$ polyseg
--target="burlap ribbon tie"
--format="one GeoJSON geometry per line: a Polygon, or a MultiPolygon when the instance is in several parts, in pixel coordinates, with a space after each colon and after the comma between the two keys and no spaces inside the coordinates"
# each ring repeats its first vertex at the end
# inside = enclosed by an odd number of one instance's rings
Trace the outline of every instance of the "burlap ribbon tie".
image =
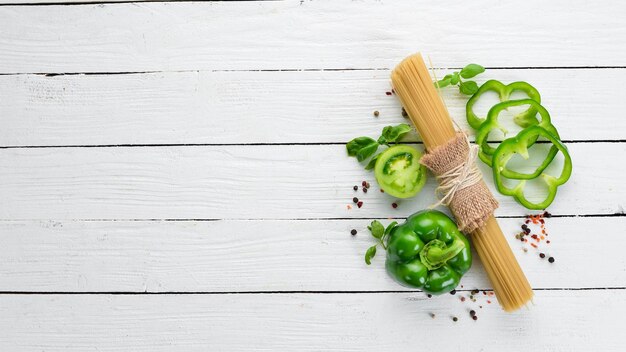
{"type": "Polygon", "coordinates": [[[457,133],[456,137],[447,143],[429,151],[419,161],[433,172],[440,184],[436,191],[440,196],[440,201],[435,206],[443,204],[448,206],[456,218],[460,230],[469,233],[483,226],[485,222],[493,213],[498,206],[498,203],[482,180],[482,175],[476,166],[477,146],[472,146],[464,133],[457,133]]]}

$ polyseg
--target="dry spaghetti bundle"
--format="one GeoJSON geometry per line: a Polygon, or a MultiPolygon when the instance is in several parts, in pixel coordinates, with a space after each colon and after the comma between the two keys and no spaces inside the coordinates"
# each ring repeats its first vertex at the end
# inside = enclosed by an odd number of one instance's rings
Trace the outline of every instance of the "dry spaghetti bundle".
{"type": "Polygon", "coordinates": [[[405,59],[393,70],[391,78],[394,88],[410,118],[423,139],[427,152],[421,162],[435,174],[446,194],[444,202],[455,216],[461,230],[471,234],[474,246],[483,263],[498,299],[504,310],[513,311],[526,304],[533,296],[532,289],[515,258],[493,214],[498,204],[483,182],[474,162],[475,152],[463,133],[457,133],[447,110],[433,83],[427,68],[420,54],[416,54],[405,59]]]}

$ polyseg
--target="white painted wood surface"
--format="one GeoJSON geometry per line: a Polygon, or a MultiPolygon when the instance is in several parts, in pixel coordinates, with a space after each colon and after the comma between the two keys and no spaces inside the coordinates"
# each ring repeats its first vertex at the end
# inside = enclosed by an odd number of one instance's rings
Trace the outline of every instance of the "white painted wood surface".
{"type": "Polygon", "coordinates": [[[483,308],[460,304],[458,297],[447,295],[429,299],[422,293],[370,294],[192,295],[70,296],[66,295],[24,296],[6,295],[0,302],[0,329],[6,337],[1,341],[8,350],[19,350],[26,346],[45,346],[46,351],[76,351],[95,350],[118,351],[170,351],[174,349],[189,351],[223,350],[234,351],[260,350],[265,351],[287,350],[314,351],[372,351],[426,348],[447,351],[453,351],[480,346],[483,351],[521,350],[545,350],[564,351],[571,346],[581,350],[599,350],[619,351],[623,346],[620,336],[623,327],[618,323],[625,314],[626,291],[537,291],[533,306],[513,314],[506,314],[493,305],[483,303],[483,308]],[[475,322],[469,319],[468,309],[476,309],[479,319],[475,322]],[[450,316],[457,316],[460,320],[454,324],[450,316]],[[585,308],[593,303],[593,312],[585,308]],[[430,318],[429,313],[435,313],[435,319],[430,318]]]}
{"type": "MultiPolygon", "coordinates": [[[[0,95],[3,101],[0,110],[6,125],[0,132],[4,145],[178,144],[201,143],[309,143],[346,142],[359,134],[376,136],[385,125],[405,122],[397,98],[384,93],[390,90],[388,70],[364,71],[230,72],[169,72],[123,75],[77,75],[46,77],[41,75],[16,75],[0,76],[0,95]],[[378,118],[372,117],[375,110],[381,112],[378,118]]],[[[626,71],[622,69],[563,69],[514,70],[489,70],[477,80],[498,79],[506,83],[523,79],[533,84],[540,92],[563,138],[567,140],[623,139],[626,123],[623,116],[626,105],[623,99],[622,82],[626,80],[626,71]],[[596,124],[598,111],[602,111],[602,124],[596,124]]],[[[464,118],[466,98],[453,89],[442,91],[450,112],[464,129],[470,129],[464,118]]],[[[438,71],[440,77],[450,70],[438,71]]]]}
{"type": "MultiPolygon", "coordinates": [[[[0,317],[0,351],[249,351],[253,350],[358,351],[423,349],[462,350],[622,351],[621,321],[626,312],[626,264],[622,251],[626,224],[623,181],[626,126],[623,118],[626,70],[626,28],[621,15],[626,9],[624,2],[531,1],[516,5],[484,0],[464,4],[421,1],[158,2],[80,5],[33,5],[33,0],[0,1],[0,317]],[[364,198],[364,208],[348,210],[355,183],[374,177],[345,155],[343,143],[356,135],[376,135],[382,126],[403,122],[397,100],[387,94],[389,69],[407,54],[420,50],[430,55],[435,67],[459,67],[473,61],[491,67],[480,79],[525,80],[536,86],[571,152],[575,167],[571,181],[559,191],[547,228],[552,243],[539,249],[557,260],[551,265],[513,238],[527,211],[500,195],[499,222],[537,293],[532,307],[511,315],[500,311],[493,297],[480,295],[477,302],[459,302],[473,288],[490,289],[479,260],[464,279],[460,293],[432,298],[397,285],[384,273],[382,255],[368,268],[361,257],[371,243],[365,228],[372,218],[403,217],[434,202],[432,179],[420,198],[391,209],[393,199],[372,188],[364,198]],[[479,321],[470,321],[468,310],[477,309],[479,321]]],[[[451,89],[443,97],[463,128],[464,98],[451,89]]]]}
{"type": "MultiPolygon", "coordinates": [[[[139,292],[334,291],[361,291],[406,290],[392,282],[384,272],[384,255],[375,258],[372,267],[367,267],[363,260],[364,251],[374,242],[365,229],[370,220],[313,220],[307,221],[226,220],[214,221],[0,221],[0,232],[4,234],[0,239],[0,290],[39,292],[100,292],[104,291],[139,292]],[[357,236],[350,237],[352,228],[359,230],[357,236]]],[[[588,263],[600,263],[607,268],[625,268],[626,262],[622,247],[605,244],[620,242],[626,229],[626,217],[569,217],[547,219],[547,228],[551,242],[536,249],[515,239],[514,234],[519,232],[523,219],[514,218],[500,219],[500,224],[532,285],[538,289],[621,287],[626,281],[626,270],[599,270],[588,263]],[[540,251],[555,257],[558,261],[552,264],[538,258],[540,251]],[[605,233],[596,233],[603,228],[613,229],[605,233]]],[[[468,289],[491,288],[479,260],[461,282],[468,289]]]]}
{"type": "MultiPolygon", "coordinates": [[[[397,217],[406,216],[437,202],[433,192],[437,182],[430,176],[423,194],[409,201],[401,200],[397,209],[392,209],[393,197],[380,193],[372,173],[363,169],[355,159],[347,157],[344,145],[265,145],[257,146],[133,147],[92,148],[40,148],[0,150],[0,168],[4,176],[0,188],[6,202],[0,203],[0,219],[190,219],[259,219],[397,217]],[[368,194],[354,193],[352,186],[368,179],[374,186],[368,194]],[[363,207],[348,209],[355,194],[364,201],[363,207]]],[[[622,186],[626,165],[614,162],[614,156],[626,154],[626,143],[573,143],[568,146],[576,164],[575,172],[566,185],[559,188],[558,197],[549,209],[554,213],[567,215],[594,214],[610,215],[623,210],[621,202],[626,198],[626,189],[622,186]]],[[[501,216],[521,216],[525,210],[510,197],[499,196],[500,207],[495,214],[501,216]]],[[[495,192],[489,168],[481,163],[480,167],[491,189],[495,192]]],[[[542,189],[529,187],[527,194],[540,196],[542,189]]]]}
{"type": "Polygon", "coordinates": [[[409,53],[420,50],[431,55],[439,67],[458,67],[474,61],[486,66],[524,67],[537,66],[622,66],[626,58],[626,49],[622,40],[626,35],[626,26],[618,14],[626,12],[626,4],[617,0],[593,7],[583,0],[532,1],[506,6],[490,0],[483,0],[451,5],[443,1],[323,1],[156,3],[62,6],[0,7],[0,72],[81,72],[201,70],[391,68],[409,53]]]}

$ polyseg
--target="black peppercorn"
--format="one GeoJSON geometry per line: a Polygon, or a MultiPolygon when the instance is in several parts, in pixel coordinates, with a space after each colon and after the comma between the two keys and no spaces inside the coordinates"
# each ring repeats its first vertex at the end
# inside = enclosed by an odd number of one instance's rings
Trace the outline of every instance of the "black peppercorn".
{"type": "Polygon", "coordinates": [[[352,229],[351,231],[351,235],[354,236],[357,234],[357,230],[356,229],[352,229]]]}

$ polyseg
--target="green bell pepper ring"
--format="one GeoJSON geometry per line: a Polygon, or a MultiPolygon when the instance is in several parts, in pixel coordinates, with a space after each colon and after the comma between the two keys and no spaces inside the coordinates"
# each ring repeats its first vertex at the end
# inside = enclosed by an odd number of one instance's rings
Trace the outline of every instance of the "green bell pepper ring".
{"type": "MultiPolygon", "coordinates": [[[[495,129],[500,129],[505,135],[509,132],[499,124],[498,117],[502,111],[514,106],[529,105],[541,116],[541,122],[534,117],[534,124],[543,128],[558,138],[559,138],[558,132],[551,122],[550,116],[547,110],[538,103],[530,99],[522,99],[503,102],[497,104],[491,108],[486,119],[477,132],[476,142],[480,147],[479,155],[480,159],[488,165],[492,167],[492,157],[496,149],[488,144],[487,140],[490,133],[495,129]]],[[[503,176],[507,178],[518,179],[533,179],[539,176],[550,163],[558,153],[558,149],[552,146],[541,165],[533,173],[520,173],[509,169],[503,170],[503,176]]],[[[535,142],[534,140],[529,144],[531,145],[535,142]]]]}
{"type": "MultiPolygon", "coordinates": [[[[516,82],[506,85],[496,80],[489,80],[482,85],[478,90],[468,101],[466,105],[466,114],[467,120],[470,126],[475,129],[479,129],[485,119],[478,116],[474,113],[473,108],[474,105],[485,92],[492,91],[497,93],[501,102],[508,101],[511,95],[514,91],[525,92],[529,98],[539,103],[542,101],[539,93],[532,85],[522,81],[516,82]]],[[[524,128],[532,125],[536,112],[532,106],[527,109],[527,110],[516,115],[514,118],[515,123],[524,128]]]]}
{"type": "Polygon", "coordinates": [[[386,267],[389,274],[400,283],[408,287],[418,288],[430,293],[439,294],[451,291],[459,284],[460,278],[470,269],[472,262],[472,256],[468,240],[458,229],[457,225],[444,213],[434,210],[425,210],[412,215],[401,225],[397,226],[391,230],[387,243],[387,250],[386,267]]]}
{"type": "Polygon", "coordinates": [[[399,198],[408,198],[414,196],[421,191],[426,181],[426,168],[418,162],[422,154],[419,151],[412,147],[404,145],[396,145],[386,150],[377,156],[374,169],[376,180],[382,189],[391,196],[399,198]]]}
{"type": "Polygon", "coordinates": [[[570,178],[572,171],[572,164],[571,157],[565,145],[554,135],[549,131],[539,126],[532,126],[523,130],[515,137],[503,141],[496,150],[493,156],[493,173],[496,186],[499,192],[503,194],[512,196],[522,205],[528,209],[535,210],[539,210],[546,209],[553,201],[556,195],[558,187],[566,182],[570,178]],[[503,182],[504,172],[507,164],[514,154],[520,154],[523,158],[528,159],[528,148],[539,137],[543,137],[552,143],[555,148],[563,154],[564,158],[564,164],[560,176],[556,177],[542,173],[539,177],[542,177],[547,186],[547,197],[542,202],[534,203],[528,200],[524,194],[524,190],[527,180],[522,180],[513,188],[506,187],[503,182]]]}

